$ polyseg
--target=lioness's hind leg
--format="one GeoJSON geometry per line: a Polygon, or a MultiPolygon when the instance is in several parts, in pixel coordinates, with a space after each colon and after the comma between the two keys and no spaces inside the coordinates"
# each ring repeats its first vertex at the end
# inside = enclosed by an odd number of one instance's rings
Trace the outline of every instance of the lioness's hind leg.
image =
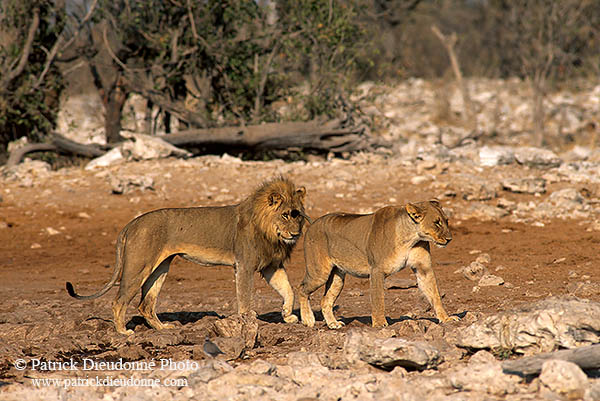
{"type": "Polygon", "coordinates": [[[320,251],[317,246],[307,247],[307,242],[305,242],[305,251],[306,271],[305,276],[298,288],[298,295],[300,306],[300,310],[302,323],[308,327],[313,327],[315,323],[315,318],[311,307],[309,298],[311,294],[326,283],[329,278],[333,265],[324,251],[320,251]]]}
{"type": "Polygon", "coordinates": [[[333,307],[341,292],[344,285],[345,273],[336,267],[335,266],[326,284],[325,293],[322,299],[321,306],[323,315],[328,327],[331,329],[338,329],[344,326],[343,322],[337,320],[333,312],[333,307]]]}
{"type": "Polygon", "coordinates": [[[294,302],[294,293],[289,281],[287,274],[283,266],[269,266],[262,270],[262,275],[270,286],[278,292],[282,297],[284,301],[282,309],[282,317],[286,323],[294,323],[298,321],[298,317],[292,313],[294,302]]]}
{"type": "Polygon", "coordinates": [[[168,272],[172,260],[175,256],[171,256],[160,263],[144,283],[142,287],[142,291],[140,303],[138,309],[151,327],[158,330],[166,328],[172,328],[176,326],[171,323],[163,323],[158,318],[155,311],[157,298],[168,272]]]}

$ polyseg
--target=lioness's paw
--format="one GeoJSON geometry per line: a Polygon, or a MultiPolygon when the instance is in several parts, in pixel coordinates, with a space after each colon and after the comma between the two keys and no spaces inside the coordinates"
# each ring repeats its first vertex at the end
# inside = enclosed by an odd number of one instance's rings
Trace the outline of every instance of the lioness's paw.
{"type": "Polygon", "coordinates": [[[291,315],[285,316],[283,316],[284,321],[287,323],[296,323],[298,322],[298,318],[296,315],[292,314],[291,315]]]}
{"type": "Polygon", "coordinates": [[[339,329],[345,326],[345,325],[343,322],[339,321],[336,320],[336,321],[331,322],[327,324],[328,328],[331,329],[339,329]]]}
{"type": "Polygon", "coordinates": [[[372,327],[377,328],[383,328],[388,326],[388,324],[386,320],[380,322],[376,321],[373,321],[372,323],[372,327]]]}
{"type": "Polygon", "coordinates": [[[454,322],[460,321],[460,319],[458,316],[452,315],[454,316],[448,316],[442,319],[438,319],[441,323],[454,322]]]}
{"type": "Polygon", "coordinates": [[[127,336],[130,336],[134,334],[134,331],[130,329],[126,329],[128,330],[118,330],[119,333],[127,336]]]}
{"type": "Polygon", "coordinates": [[[170,322],[172,323],[162,323],[162,329],[172,329],[177,328],[177,324],[170,322]]]}

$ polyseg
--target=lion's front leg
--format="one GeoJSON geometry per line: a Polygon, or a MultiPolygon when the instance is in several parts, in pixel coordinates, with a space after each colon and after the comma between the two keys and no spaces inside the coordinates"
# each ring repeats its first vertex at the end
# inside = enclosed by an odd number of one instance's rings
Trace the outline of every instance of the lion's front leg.
{"type": "Polygon", "coordinates": [[[460,320],[455,316],[449,316],[442,304],[435,275],[432,268],[429,243],[424,242],[417,245],[410,251],[408,263],[416,275],[418,286],[429,302],[434,309],[437,319],[442,323],[450,321],[455,321],[460,320]]]}
{"type": "Polygon", "coordinates": [[[260,272],[270,286],[278,292],[282,296],[283,300],[282,317],[286,323],[295,323],[298,321],[298,317],[292,313],[294,302],[294,293],[283,265],[279,264],[279,265],[269,265],[260,272]]]}
{"type": "Polygon", "coordinates": [[[236,286],[236,294],[238,305],[238,313],[243,314],[252,310],[252,297],[254,285],[253,286],[254,274],[254,270],[253,268],[243,264],[238,264],[235,266],[236,286]]]}

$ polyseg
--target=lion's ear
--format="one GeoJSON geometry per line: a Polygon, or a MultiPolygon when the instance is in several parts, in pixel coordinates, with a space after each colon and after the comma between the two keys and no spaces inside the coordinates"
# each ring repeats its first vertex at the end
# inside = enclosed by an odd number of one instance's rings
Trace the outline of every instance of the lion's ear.
{"type": "Polygon", "coordinates": [[[268,198],[269,204],[269,206],[273,206],[277,207],[278,206],[282,203],[283,199],[283,197],[278,193],[274,192],[270,194],[268,198]]]}
{"type": "Polygon", "coordinates": [[[434,198],[429,200],[430,203],[436,206],[441,207],[440,201],[438,199],[434,198]]]}
{"type": "Polygon", "coordinates": [[[406,206],[406,210],[409,216],[415,223],[419,223],[422,221],[423,217],[423,213],[421,209],[416,205],[412,203],[408,203],[406,206]]]}
{"type": "Polygon", "coordinates": [[[296,193],[296,194],[300,199],[301,201],[304,200],[306,194],[306,190],[304,186],[297,188],[296,193]]]}

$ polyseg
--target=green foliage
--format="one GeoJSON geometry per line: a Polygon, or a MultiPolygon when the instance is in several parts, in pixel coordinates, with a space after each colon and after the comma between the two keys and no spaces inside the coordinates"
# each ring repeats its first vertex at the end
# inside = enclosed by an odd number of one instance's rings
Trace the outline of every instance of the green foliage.
{"type": "Polygon", "coordinates": [[[306,108],[311,118],[325,114],[333,115],[338,94],[344,92],[353,84],[360,61],[360,57],[371,44],[368,38],[368,31],[359,18],[365,7],[365,2],[353,1],[292,0],[277,1],[280,29],[284,32],[291,32],[284,40],[281,66],[285,69],[298,72],[308,78],[309,86],[303,95],[306,108]]]}
{"type": "Polygon", "coordinates": [[[505,360],[510,359],[513,355],[514,357],[515,353],[513,349],[512,349],[499,346],[491,349],[491,352],[494,356],[495,357],[500,360],[505,360]]]}
{"type": "Polygon", "coordinates": [[[274,102],[290,94],[307,79],[309,88],[303,95],[303,103],[307,111],[302,117],[309,118],[322,114],[331,114],[335,99],[334,94],[346,88],[355,66],[356,51],[366,44],[365,31],[357,25],[358,5],[352,2],[320,0],[286,1],[277,2],[276,10],[253,0],[208,0],[200,2],[165,2],[161,0],[129,1],[102,0],[102,19],[112,22],[111,31],[116,33],[121,44],[116,55],[129,67],[143,69],[151,76],[157,91],[168,92],[172,100],[196,97],[201,108],[194,111],[203,115],[215,125],[224,120],[230,123],[273,121],[277,116],[270,107],[274,102]],[[199,94],[189,90],[190,76],[200,83],[199,94]]]}
{"type": "Polygon", "coordinates": [[[46,133],[52,130],[55,125],[58,109],[58,101],[63,85],[61,75],[55,67],[51,67],[44,81],[37,87],[36,82],[44,67],[48,49],[52,46],[63,27],[64,15],[56,10],[51,0],[12,0],[4,2],[0,9],[0,23],[6,39],[0,49],[0,76],[14,70],[23,52],[28,29],[32,20],[32,9],[36,7],[40,8],[40,21],[26,65],[22,72],[8,83],[4,90],[0,89],[0,150],[9,142],[24,136],[34,141],[38,140],[46,133]]]}

